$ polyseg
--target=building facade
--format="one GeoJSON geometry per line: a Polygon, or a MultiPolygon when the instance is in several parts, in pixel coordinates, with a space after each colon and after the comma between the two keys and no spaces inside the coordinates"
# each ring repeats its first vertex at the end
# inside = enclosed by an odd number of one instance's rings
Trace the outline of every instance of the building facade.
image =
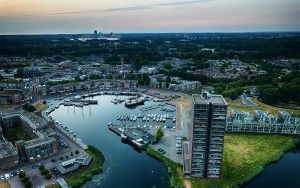
{"type": "Polygon", "coordinates": [[[189,173],[184,169],[185,174],[193,177],[210,178],[219,178],[221,173],[221,165],[223,150],[225,128],[226,124],[227,108],[227,103],[221,95],[211,95],[208,93],[204,93],[201,95],[193,95],[193,104],[192,127],[190,137],[191,142],[190,146],[191,153],[190,151],[189,173]]]}
{"type": "Polygon", "coordinates": [[[58,152],[58,136],[53,129],[53,121],[48,121],[44,119],[33,114],[13,114],[6,116],[0,116],[0,170],[6,170],[11,168],[20,163],[18,162],[33,162],[48,158],[57,154],[58,152]],[[10,135],[5,135],[2,130],[2,128],[11,128],[17,126],[21,126],[26,133],[31,135],[32,138],[29,140],[17,140],[14,147],[13,143],[7,141],[5,137],[10,135]]]}

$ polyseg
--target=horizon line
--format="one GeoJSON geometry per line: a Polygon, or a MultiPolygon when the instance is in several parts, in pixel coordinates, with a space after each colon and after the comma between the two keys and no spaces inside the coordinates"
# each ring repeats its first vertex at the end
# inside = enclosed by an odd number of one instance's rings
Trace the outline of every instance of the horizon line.
{"type": "MultiPolygon", "coordinates": [[[[209,34],[226,34],[234,33],[238,34],[249,33],[300,33],[300,30],[296,31],[291,30],[289,31],[281,30],[277,31],[273,30],[275,31],[219,31],[213,32],[215,31],[199,32],[157,32],[104,32],[101,34],[112,34],[110,33],[117,34],[209,34]]],[[[89,33],[25,33],[13,34],[15,33],[9,34],[0,34],[0,36],[20,36],[25,35],[23,36],[38,35],[36,36],[41,35],[94,35],[93,31],[89,33]]]]}

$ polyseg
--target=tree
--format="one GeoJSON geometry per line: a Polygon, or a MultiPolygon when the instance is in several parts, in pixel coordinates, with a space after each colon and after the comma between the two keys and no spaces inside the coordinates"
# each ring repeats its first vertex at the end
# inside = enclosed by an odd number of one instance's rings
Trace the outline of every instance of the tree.
{"type": "Polygon", "coordinates": [[[24,69],[22,68],[18,68],[16,74],[13,76],[19,78],[23,78],[24,76],[24,69]]]}
{"type": "Polygon", "coordinates": [[[159,142],[160,142],[164,135],[164,133],[162,129],[162,128],[159,127],[156,132],[156,141],[159,142]]]}
{"type": "Polygon", "coordinates": [[[19,178],[24,178],[26,175],[24,171],[21,171],[19,174],[19,178]]]}
{"type": "Polygon", "coordinates": [[[40,171],[45,170],[45,169],[44,165],[40,165],[39,168],[40,171]]]}
{"type": "Polygon", "coordinates": [[[52,175],[49,173],[44,177],[48,180],[52,178],[52,175]]]}
{"type": "Polygon", "coordinates": [[[31,181],[28,181],[24,183],[25,188],[31,188],[33,186],[31,181]]]}
{"type": "Polygon", "coordinates": [[[171,64],[169,63],[168,63],[164,65],[164,68],[168,70],[171,70],[173,68],[171,64]]]}
{"type": "Polygon", "coordinates": [[[30,181],[29,177],[25,176],[22,178],[21,177],[21,181],[25,184],[25,183],[30,181]]]}
{"type": "Polygon", "coordinates": [[[36,109],[34,106],[27,103],[22,106],[24,110],[25,110],[29,112],[33,112],[37,110],[36,109]]]}
{"type": "Polygon", "coordinates": [[[171,78],[169,76],[166,78],[166,82],[169,83],[171,82],[171,78]]]}

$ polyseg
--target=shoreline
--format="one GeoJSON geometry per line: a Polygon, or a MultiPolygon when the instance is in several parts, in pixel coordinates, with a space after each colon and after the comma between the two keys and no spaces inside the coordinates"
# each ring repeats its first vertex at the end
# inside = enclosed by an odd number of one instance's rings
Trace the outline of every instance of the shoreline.
{"type": "MultiPolygon", "coordinates": [[[[242,179],[241,179],[233,185],[229,185],[225,182],[221,182],[221,181],[225,181],[228,179],[222,178],[220,180],[208,180],[193,178],[185,179],[183,176],[182,172],[181,165],[177,163],[162,155],[150,147],[145,148],[146,153],[150,156],[154,158],[163,163],[166,168],[167,168],[169,177],[170,177],[170,186],[171,188],[176,187],[187,187],[186,181],[190,185],[191,183],[192,187],[197,187],[194,182],[205,182],[206,185],[202,185],[203,188],[218,187],[241,187],[249,183],[257,176],[263,172],[266,167],[268,165],[277,163],[284,155],[285,154],[296,148],[296,147],[300,145],[300,137],[291,136],[294,140],[290,143],[279,153],[270,159],[262,165],[260,165],[250,173],[247,175],[242,179]],[[208,181],[210,181],[209,185],[208,183],[207,185],[208,181]]],[[[255,134],[255,136],[260,136],[259,134],[255,134]]],[[[238,134],[241,135],[242,137],[242,134],[238,134]]]]}
{"type": "Polygon", "coordinates": [[[150,156],[155,159],[163,163],[164,165],[167,169],[170,180],[170,187],[173,188],[184,188],[184,179],[182,175],[183,174],[180,174],[182,168],[181,165],[162,155],[155,150],[149,146],[145,148],[145,152],[150,156]]]}
{"type": "Polygon", "coordinates": [[[87,149],[85,151],[87,154],[93,157],[93,159],[90,165],[87,167],[74,172],[69,175],[66,175],[65,179],[66,179],[67,184],[71,187],[80,187],[84,185],[93,179],[93,177],[101,173],[102,173],[102,169],[105,159],[103,154],[100,150],[93,146],[89,145],[87,149]]]}
{"type": "Polygon", "coordinates": [[[268,165],[275,164],[280,161],[285,154],[291,151],[297,147],[298,146],[300,146],[300,136],[293,144],[283,150],[281,154],[276,156],[263,166],[260,166],[263,168],[260,168],[255,172],[252,174],[251,175],[253,176],[246,177],[244,181],[243,181],[237,186],[242,186],[247,184],[251,182],[256,177],[260,175],[265,169],[268,165]],[[248,179],[249,178],[251,179],[248,179]]]}

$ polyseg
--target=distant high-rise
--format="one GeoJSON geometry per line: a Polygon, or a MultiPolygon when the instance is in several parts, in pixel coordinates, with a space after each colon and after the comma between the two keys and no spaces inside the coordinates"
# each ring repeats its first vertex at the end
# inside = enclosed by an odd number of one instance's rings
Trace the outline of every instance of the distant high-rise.
{"type": "Polygon", "coordinates": [[[98,37],[97,30],[94,30],[94,34],[93,38],[96,39],[98,37]]]}
{"type": "Polygon", "coordinates": [[[194,177],[211,178],[219,178],[221,171],[221,165],[223,150],[225,127],[226,123],[227,107],[227,103],[221,95],[212,95],[206,92],[201,95],[193,95],[193,103],[192,126],[191,130],[190,143],[183,143],[184,157],[184,171],[185,175],[194,177]]]}

